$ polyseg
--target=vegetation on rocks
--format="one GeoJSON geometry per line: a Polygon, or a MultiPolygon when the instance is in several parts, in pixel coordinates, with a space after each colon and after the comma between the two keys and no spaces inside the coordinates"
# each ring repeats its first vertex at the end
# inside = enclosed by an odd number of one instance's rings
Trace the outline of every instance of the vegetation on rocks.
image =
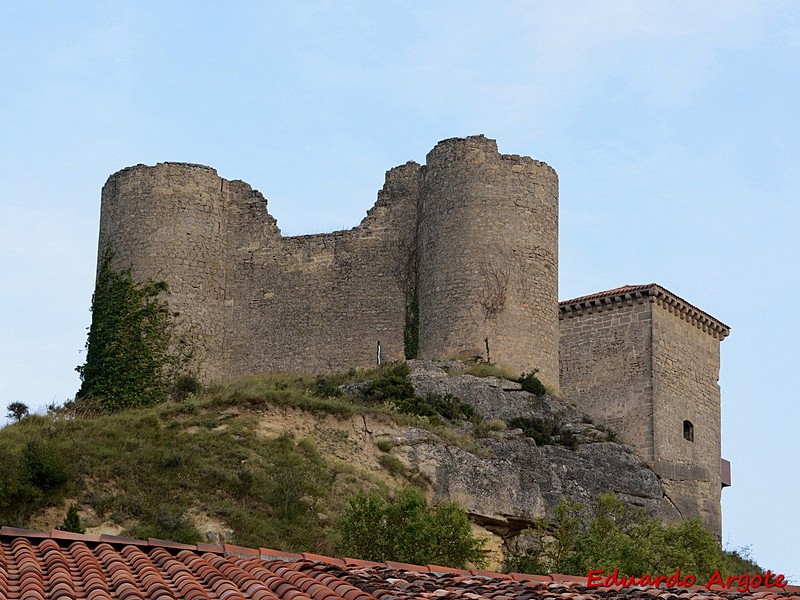
{"type": "Polygon", "coordinates": [[[649,517],[640,509],[625,504],[611,493],[600,495],[592,507],[562,499],[556,509],[553,522],[541,519],[517,539],[515,546],[506,556],[505,570],[541,574],[553,572],[585,576],[590,569],[604,569],[608,574],[619,568],[619,573],[631,576],[653,575],[670,575],[678,568],[701,579],[710,577],[717,568],[723,575],[760,574],[764,570],[738,551],[724,551],[719,543],[698,519],[668,524],[649,517]]]}

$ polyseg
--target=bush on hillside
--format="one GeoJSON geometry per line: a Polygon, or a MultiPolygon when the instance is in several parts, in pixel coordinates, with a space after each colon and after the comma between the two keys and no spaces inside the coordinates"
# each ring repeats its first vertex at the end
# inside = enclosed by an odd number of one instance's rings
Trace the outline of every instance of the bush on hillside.
{"type": "Polygon", "coordinates": [[[350,500],[337,526],[339,540],[337,550],[343,555],[382,562],[389,560],[419,564],[435,564],[460,568],[466,567],[468,563],[478,565],[483,563],[482,549],[485,541],[473,536],[469,521],[463,509],[454,502],[443,503],[433,510],[428,508],[424,495],[418,488],[406,487],[389,498],[375,490],[370,493],[360,492],[350,500]]]}
{"type": "Polygon", "coordinates": [[[516,381],[521,384],[523,390],[538,396],[545,395],[547,394],[547,390],[543,383],[538,378],[536,375],[536,370],[526,374],[524,372],[516,381]]]}
{"type": "Polygon", "coordinates": [[[725,552],[711,532],[706,529],[698,519],[666,524],[647,516],[642,509],[625,504],[611,493],[601,494],[591,508],[562,498],[554,512],[553,522],[540,520],[522,535],[514,548],[506,554],[504,570],[542,574],[554,572],[584,576],[591,569],[602,569],[609,573],[618,568],[621,575],[638,576],[648,573],[652,576],[670,575],[678,568],[701,579],[708,579],[718,568],[725,576],[764,572],[755,563],[735,560],[734,553],[725,552]]]}

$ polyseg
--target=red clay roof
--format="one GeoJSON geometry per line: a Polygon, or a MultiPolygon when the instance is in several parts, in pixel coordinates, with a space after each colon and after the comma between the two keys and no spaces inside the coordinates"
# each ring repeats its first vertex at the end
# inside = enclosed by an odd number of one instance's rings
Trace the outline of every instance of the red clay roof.
{"type": "Polygon", "coordinates": [[[0,598],[7,600],[84,599],[213,600],[399,600],[417,598],[495,600],[622,598],[681,600],[691,599],[800,598],[800,587],[788,586],[777,594],[775,588],[742,594],[734,590],[716,591],[704,589],[617,587],[587,589],[585,578],[556,575],[542,576],[459,570],[444,567],[373,563],[351,559],[338,559],[310,554],[298,555],[263,548],[253,549],[236,546],[186,545],[152,539],[146,541],[107,536],[89,536],[60,532],[41,533],[4,527],[0,531],[0,598]]]}
{"type": "Polygon", "coordinates": [[[606,297],[621,295],[634,292],[647,290],[658,285],[654,283],[649,284],[635,285],[626,285],[613,289],[599,292],[567,300],[560,301],[558,305],[568,305],[606,297]]]}
{"type": "Polygon", "coordinates": [[[627,285],[612,289],[559,302],[559,309],[562,316],[576,310],[606,303],[613,300],[644,296],[654,296],[659,302],[664,301],[669,305],[689,314],[699,321],[714,329],[724,339],[730,332],[730,327],[721,321],[677,295],[656,283],[637,285],[627,285]]]}

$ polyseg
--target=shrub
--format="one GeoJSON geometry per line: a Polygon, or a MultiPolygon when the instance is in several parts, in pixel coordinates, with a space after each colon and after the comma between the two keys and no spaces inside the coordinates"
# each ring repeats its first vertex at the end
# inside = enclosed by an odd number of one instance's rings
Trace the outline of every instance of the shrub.
{"type": "Polygon", "coordinates": [[[710,577],[716,568],[726,575],[763,572],[757,564],[723,551],[711,532],[704,528],[699,519],[667,524],[647,516],[643,510],[626,505],[611,493],[601,494],[591,508],[562,499],[556,509],[552,523],[540,520],[523,535],[524,549],[520,543],[507,554],[504,569],[535,573],[561,572],[567,574],[583,575],[591,569],[603,569],[610,572],[618,567],[620,575],[639,576],[648,573],[654,576],[671,574],[678,568],[701,579],[710,577]]]}
{"type": "Polygon", "coordinates": [[[86,532],[82,526],[76,505],[72,504],[69,508],[62,524],[57,528],[64,531],[82,534],[86,532]]]}
{"type": "Polygon", "coordinates": [[[404,464],[396,457],[386,453],[379,455],[378,463],[392,475],[397,476],[403,475],[406,470],[404,464]]]}
{"type": "Polygon", "coordinates": [[[527,374],[523,373],[516,381],[521,384],[523,390],[538,396],[545,395],[547,394],[547,389],[536,376],[536,370],[535,370],[527,374]]]}
{"type": "Polygon", "coordinates": [[[391,441],[387,440],[380,440],[375,444],[381,452],[390,452],[394,445],[391,441]]]}
{"type": "Polygon", "coordinates": [[[560,423],[551,419],[548,420],[534,417],[515,417],[509,421],[509,427],[514,428],[522,429],[525,436],[534,439],[537,445],[562,445],[571,449],[576,449],[578,442],[577,437],[571,432],[562,428],[560,423]]]}
{"type": "Polygon", "coordinates": [[[172,400],[179,402],[183,402],[190,396],[200,394],[203,390],[203,386],[195,376],[186,374],[177,377],[172,386],[171,395],[172,400]]]}
{"type": "Polygon", "coordinates": [[[414,388],[406,378],[410,371],[408,366],[404,363],[389,364],[382,368],[379,373],[365,388],[363,393],[365,401],[370,404],[380,404],[392,401],[396,404],[413,399],[415,395],[414,388]]]}
{"type": "Polygon", "coordinates": [[[483,563],[482,549],[484,541],[473,536],[467,514],[455,503],[442,503],[434,510],[429,510],[423,493],[415,487],[407,487],[388,498],[376,491],[371,493],[361,492],[349,501],[337,526],[339,540],[338,551],[347,556],[382,562],[392,560],[417,564],[437,564],[464,569],[468,562],[478,566],[483,563]]]}
{"type": "Polygon", "coordinates": [[[459,423],[465,421],[478,422],[480,418],[479,414],[473,406],[464,402],[458,397],[449,393],[442,394],[434,393],[428,393],[424,399],[425,401],[433,410],[444,418],[454,423],[459,423]]]}
{"type": "Polygon", "coordinates": [[[497,419],[491,419],[489,420],[481,420],[475,424],[474,433],[475,437],[482,438],[490,437],[491,433],[494,432],[504,431],[507,427],[504,421],[497,419]]]}
{"type": "Polygon", "coordinates": [[[68,481],[69,477],[65,467],[60,457],[54,448],[39,442],[29,441],[23,448],[21,456],[21,468],[24,478],[31,484],[43,492],[49,492],[60,488],[68,481]]]}
{"type": "Polygon", "coordinates": [[[333,378],[319,374],[315,379],[311,391],[312,395],[321,398],[341,397],[342,393],[333,378]]]}

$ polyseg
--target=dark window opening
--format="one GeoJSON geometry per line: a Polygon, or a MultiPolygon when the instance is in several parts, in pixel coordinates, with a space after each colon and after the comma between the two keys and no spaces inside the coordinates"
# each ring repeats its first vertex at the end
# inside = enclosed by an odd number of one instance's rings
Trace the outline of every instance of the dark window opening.
{"type": "Polygon", "coordinates": [[[691,442],[694,442],[694,427],[692,423],[688,420],[683,420],[683,438],[691,442]]]}

